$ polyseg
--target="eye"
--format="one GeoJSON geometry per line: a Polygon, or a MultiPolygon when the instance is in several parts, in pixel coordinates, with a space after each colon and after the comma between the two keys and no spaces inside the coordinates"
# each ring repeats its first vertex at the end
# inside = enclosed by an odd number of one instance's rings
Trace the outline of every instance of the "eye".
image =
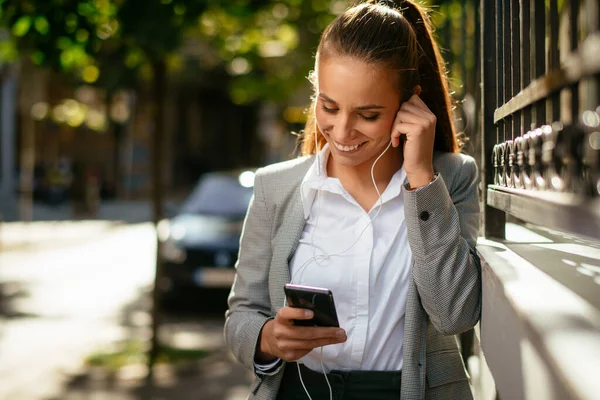
{"type": "Polygon", "coordinates": [[[369,121],[373,121],[377,120],[380,116],[380,114],[375,114],[371,116],[367,116],[360,114],[359,114],[363,119],[369,121]]]}
{"type": "Polygon", "coordinates": [[[323,103],[321,106],[323,111],[328,112],[326,113],[330,113],[332,114],[338,111],[337,109],[331,108],[326,107],[323,103]]]}

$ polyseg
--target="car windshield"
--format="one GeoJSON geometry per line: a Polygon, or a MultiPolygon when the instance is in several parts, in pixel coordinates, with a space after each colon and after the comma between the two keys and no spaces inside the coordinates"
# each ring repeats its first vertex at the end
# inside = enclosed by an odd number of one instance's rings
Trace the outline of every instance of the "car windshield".
{"type": "Polygon", "coordinates": [[[242,218],[246,213],[250,199],[252,195],[252,187],[243,187],[234,176],[214,174],[210,174],[202,177],[191,194],[182,205],[181,213],[186,214],[203,214],[233,218],[242,218]]]}

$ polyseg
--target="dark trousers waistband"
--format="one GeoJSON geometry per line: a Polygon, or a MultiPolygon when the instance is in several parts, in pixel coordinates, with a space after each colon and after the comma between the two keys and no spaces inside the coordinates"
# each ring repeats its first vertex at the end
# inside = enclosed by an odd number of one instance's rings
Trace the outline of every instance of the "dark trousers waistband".
{"type": "MultiPolygon", "coordinates": [[[[339,400],[362,400],[366,399],[379,400],[399,400],[401,385],[401,371],[341,371],[333,370],[328,373],[327,377],[332,388],[334,399],[339,400]]],[[[292,400],[301,399],[305,400],[308,398],[301,383],[298,373],[298,368],[296,362],[289,362],[286,367],[277,398],[279,400],[292,400]]],[[[314,371],[300,364],[301,377],[313,400],[324,399],[329,399],[329,389],[323,373],[314,371]]]]}

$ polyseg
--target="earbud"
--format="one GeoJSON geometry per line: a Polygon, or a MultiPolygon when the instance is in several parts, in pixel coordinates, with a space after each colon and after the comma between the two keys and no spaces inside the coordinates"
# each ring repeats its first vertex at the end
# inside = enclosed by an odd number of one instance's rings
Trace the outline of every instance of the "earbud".
{"type": "Polygon", "coordinates": [[[314,106],[313,114],[314,122],[314,131],[315,149],[317,164],[317,176],[321,176],[321,164],[319,155],[318,140],[317,135],[318,137],[318,129],[316,113],[317,109],[317,102],[315,99],[314,106]]]}

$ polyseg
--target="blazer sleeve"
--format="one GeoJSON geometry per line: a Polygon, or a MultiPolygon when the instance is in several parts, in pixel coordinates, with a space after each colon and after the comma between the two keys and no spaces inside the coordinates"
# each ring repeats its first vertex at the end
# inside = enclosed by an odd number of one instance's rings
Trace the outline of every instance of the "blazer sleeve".
{"type": "Polygon", "coordinates": [[[268,287],[268,278],[269,266],[272,254],[271,243],[272,220],[266,205],[262,184],[262,176],[259,169],[255,177],[254,191],[243,226],[240,242],[239,256],[236,265],[236,276],[228,300],[228,307],[224,329],[226,344],[238,360],[249,369],[254,370],[254,361],[256,345],[263,326],[272,316],[268,287]]]}
{"type": "Polygon", "coordinates": [[[422,304],[436,330],[445,335],[457,334],[472,328],[479,320],[481,312],[481,267],[475,248],[479,229],[480,211],[478,195],[478,174],[475,162],[471,157],[462,157],[449,190],[442,176],[438,174],[432,183],[414,191],[404,189],[405,211],[409,242],[414,260],[412,275],[418,290],[422,304]]]}

